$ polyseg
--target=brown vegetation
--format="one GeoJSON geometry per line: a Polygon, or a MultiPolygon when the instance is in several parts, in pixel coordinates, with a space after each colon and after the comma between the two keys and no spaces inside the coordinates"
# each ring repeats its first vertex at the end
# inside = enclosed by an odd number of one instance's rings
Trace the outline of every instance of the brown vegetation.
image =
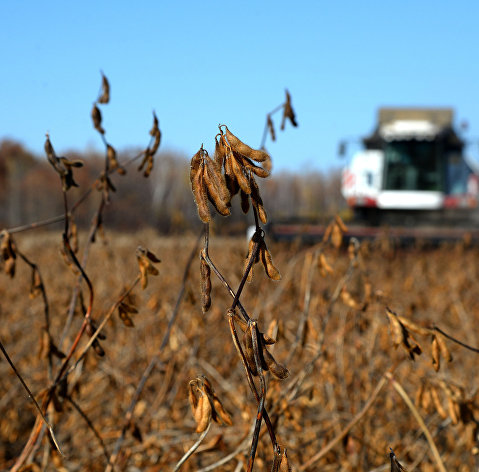
{"type": "MultiPolygon", "coordinates": [[[[150,176],[161,139],[158,118],[154,115],[149,144],[134,156],[122,160],[106,137],[99,106],[109,104],[109,82],[103,74],[101,92],[92,109],[92,123],[106,148],[103,164],[84,189],[80,172],[87,167],[76,155],[58,156],[48,135],[44,147],[60,197],[60,215],[48,221],[62,223],[61,233],[37,232],[38,222],[0,232],[0,316],[1,384],[0,467],[13,471],[42,470],[214,470],[234,471],[389,470],[471,470],[478,466],[478,390],[474,377],[477,352],[473,334],[479,307],[477,300],[477,250],[462,243],[427,251],[421,248],[395,249],[389,240],[342,242],[347,228],[338,216],[332,219],[321,242],[312,247],[273,244],[262,229],[271,212],[260,180],[269,174],[269,155],[242,142],[224,125],[219,125],[214,159],[203,148],[192,158],[189,176],[198,215],[204,224],[196,236],[160,237],[155,231],[126,233],[103,231],[108,215],[123,222],[136,217],[120,207],[113,215],[117,187],[128,181],[137,160],[141,179],[150,176]],[[251,241],[219,236],[215,213],[236,215],[239,209],[252,216],[256,229],[251,241]],[[79,210],[85,211],[91,222],[86,231],[78,231],[79,210]]],[[[289,92],[279,109],[294,127],[297,123],[289,92]]],[[[273,132],[272,112],[267,115],[266,131],[273,132]]],[[[143,194],[132,205],[145,203],[143,194]]]]}

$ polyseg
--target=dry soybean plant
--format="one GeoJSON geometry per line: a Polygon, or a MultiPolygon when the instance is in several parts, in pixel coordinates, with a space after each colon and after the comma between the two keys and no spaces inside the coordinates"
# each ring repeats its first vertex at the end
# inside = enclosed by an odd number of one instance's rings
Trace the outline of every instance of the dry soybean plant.
{"type": "Polygon", "coordinates": [[[41,338],[41,354],[46,360],[48,385],[35,397],[7,352],[6,348],[0,343],[2,352],[35,406],[38,415],[28,441],[11,469],[13,471],[22,470],[25,462],[31,460],[43,435],[44,428],[47,427],[53,444],[59,454],[64,455],[55,436],[50,405],[58,414],[64,410],[63,403],[70,403],[87,422],[100,442],[107,460],[110,461],[109,455],[101,438],[87,416],[73,398],[68,376],[80,365],[91,346],[98,356],[105,356],[105,351],[102,344],[106,337],[101,330],[116,310],[126,326],[132,326],[132,320],[128,314],[135,313],[136,309],[132,302],[132,291],[141,280],[142,289],[146,287],[148,274],[157,275],[157,269],[152,265],[160,261],[151,252],[140,247],[136,250],[140,273],[119,295],[113,297],[110,308],[99,325],[95,317],[95,289],[87,273],[86,266],[90,248],[100,232],[101,236],[103,218],[112,194],[116,189],[111,179],[114,172],[124,177],[127,168],[136,160],[142,159],[138,171],[144,170],[144,176],[148,177],[153,167],[153,158],[160,145],[161,134],[157,117],[153,113],[153,125],[150,131],[150,142],[146,149],[122,165],[118,162],[116,149],[106,140],[106,132],[102,124],[102,114],[99,107],[108,104],[110,100],[110,83],[102,72],[102,81],[98,97],[93,104],[91,115],[93,126],[99,133],[105,147],[104,168],[92,186],[73,204],[69,201],[69,190],[77,186],[74,171],[84,165],[82,161],[57,155],[49,135],[47,134],[44,149],[49,162],[59,178],[65,213],[47,220],[1,231],[1,262],[4,272],[13,279],[18,258],[31,269],[30,299],[41,295],[43,301],[44,323],[41,338]],[[15,243],[12,235],[55,223],[64,221],[61,243],[61,252],[65,262],[76,278],[72,291],[69,308],[62,333],[52,333],[50,305],[41,270],[35,262],[31,261],[15,243]],[[92,196],[98,194],[98,205],[92,220],[81,258],[78,232],[74,217],[76,211],[86,199],[92,196]],[[70,333],[74,313],[79,310],[83,313],[83,321],[71,344],[66,346],[66,340],[70,333]],[[80,349],[80,341],[85,333],[89,341],[80,349]]]}

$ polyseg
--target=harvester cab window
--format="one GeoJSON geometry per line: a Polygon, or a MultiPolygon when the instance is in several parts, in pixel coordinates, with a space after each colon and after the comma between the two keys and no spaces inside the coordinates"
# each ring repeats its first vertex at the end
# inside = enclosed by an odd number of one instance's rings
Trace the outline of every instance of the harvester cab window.
{"type": "Polygon", "coordinates": [[[385,169],[384,190],[408,190],[413,191],[417,190],[436,191],[442,191],[442,178],[440,160],[435,142],[411,140],[409,141],[394,141],[386,144],[385,153],[385,169]]]}

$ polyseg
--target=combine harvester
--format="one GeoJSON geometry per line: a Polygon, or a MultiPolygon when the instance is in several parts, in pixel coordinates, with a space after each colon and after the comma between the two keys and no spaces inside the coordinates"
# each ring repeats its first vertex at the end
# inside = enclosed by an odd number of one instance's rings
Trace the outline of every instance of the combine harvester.
{"type": "MultiPolygon", "coordinates": [[[[464,155],[465,142],[453,128],[453,110],[448,108],[380,108],[378,115],[378,122],[372,134],[362,139],[364,149],[354,155],[348,167],[343,170],[342,181],[342,193],[354,216],[349,225],[349,236],[373,239],[385,235],[403,242],[421,240],[433,243],[450,240],[460,240],[466,238],[479,242],[479,168],[464,155]]],[[[270,231],[278,239],[292,238],[299,235],[305,240],[314,240],[321,236],[324,229],[318,225],[273,224],[270,231]]]]}

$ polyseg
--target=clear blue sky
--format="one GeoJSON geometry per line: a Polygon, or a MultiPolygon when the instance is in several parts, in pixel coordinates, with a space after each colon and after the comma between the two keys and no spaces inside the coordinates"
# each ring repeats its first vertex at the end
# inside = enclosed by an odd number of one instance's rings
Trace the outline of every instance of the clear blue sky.
{"type": "Polygon", "coordinates": [[[97,95],[103,70],[112,84],[112,102],[102,109],[108,141],[117,148],[146,145],[154,108],[159,118],[163,137],[161,149],[176,150],[191,157],[203,143],[211,151],[218,123],[226,123],[237,136],[254,147],[260,144],[266,113],[282,102],[285,88],[290,90],[300,128],[280,132],[276,143],[266,142],[276,170],[326,169],[342,164],[335,155],[340,138],[361,136],[371,132],[379,105],[453,106],[457,121],[466,119],[470,125],[467,137],[479,137],[479,27],[479,3],[472,1],[281,1],[107,1],[4,1],[0,7],[0,139],[6,137],[17,139],[34,152],[41,153],[47,130],[58,153],[70,149],[103,148],[91,124],[90,109],[97,95]]]}

